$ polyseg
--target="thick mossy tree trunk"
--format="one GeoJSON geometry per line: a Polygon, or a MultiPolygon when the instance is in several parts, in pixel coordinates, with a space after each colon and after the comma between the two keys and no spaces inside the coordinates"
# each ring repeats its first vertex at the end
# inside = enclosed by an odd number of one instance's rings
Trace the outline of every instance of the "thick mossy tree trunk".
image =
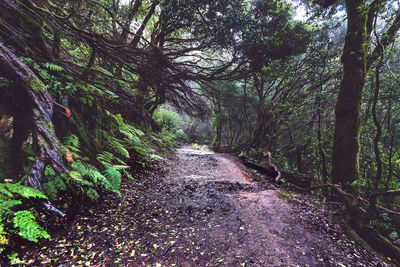
{"type": "Polygon", "coordinates": [[[346,0],[348,24],[342,60],[344,68],[344,73],[340,88],[335,112],[336,120],[334,136],[333,155],[333,183],[337,184],[341,183],[346,188],[353,180],[358,179],[359,173],[360,133],[360,110],[362,95],[366,72],[366,58],[368,45],[366,24],[367,20],[367,15],[363,8],[363,1],[346,0]]]}
{"type": "MultiPolygon", "coordinates": [[[[47,91],[46,87],[38,77],[33,73],[31,69],[19,60],[7,47],[0,43],[0,75],[13,82],[18,89],[23,94],[19,95],[21,103],[30,103],[24,107],[29,118],[23,119],[32,121],[29,125],[31,129],[33,137],[39,148],[35,160],[32,165],[27,178],[30,185],[34,188],[43,191],[42,186],[44,168],[49,164],[62,176],[69,176],[69,171],[64,162],[64,157],[66,150],[58,139],[55,133],[52,119],[55,103],[47,91]]],[[[47,210],[59,216],[64,217],[65,215],[51,204],[49,201],[43,203],[47,210]]],[[[65,110],[67,117],[68,115],[68,110],[65,110]]],[[[57,103],[57,107],[61,107],[57,103]]]]}

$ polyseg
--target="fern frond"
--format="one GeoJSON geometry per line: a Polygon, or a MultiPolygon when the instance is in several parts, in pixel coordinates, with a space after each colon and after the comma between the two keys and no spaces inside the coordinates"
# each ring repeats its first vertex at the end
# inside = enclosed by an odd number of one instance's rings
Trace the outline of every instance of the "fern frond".
{"type": "Polygon", "coordinates": [[[128,178],[133,180],[134,178],[128,171],[124,169],[123,171],[122,169],[122,173],[128,178]]]}
{"type": "Polygon", "coordinates": [[[58,191],[54,183],[50,182],[47,182],[42,184],[43,189],[46,193],[47,196],[51,199],[55,199],[57,196],[58,191]]]}
{"type": "Polygon", "coordinates": [[[121,165],[126,165],[127,167],[127,163],[124,162],[124,161],[117,157],[115,157],[115,160],[121,165]]]}
{"type": "Polygon", "coordinates": [[[64,140],[63,145],[69,150],[79,154],[80,152],[81,154],[80,147],[80,143],[79,139],[76,135],[72,134],[71,135],[64,137],[64,140]]]}
{"type": "Polygon", "coordinates": [[[164,159],[164,158],[156,154],[150,154],[150,159],[154,161],[163,161],[164,159]]]}
{"type": "Polygon", "coordinates": [[[3,185],[11,192],[19,195],[25,198],[30,198],[30,197],[34,198],[38,198],[45,199],[47,198],[43,193],[33,188],[25,186],[22,185],[17,183],[16,184],[8,183],[4,183],[6,184],[1,184],[3,185]]]}
{"type": "Polygon", "coordinates": [[[108,135],[107,138],[108,143],[110,147],[111,148],[116,152],[123,156],[127,158],[130,158],[129,152],[128,151],[122,143],[122,140],[119,139],[108,135]]]}
{"type": "Polygon", "coordinates": [[[46,167],[44,171],[44,175],[47,176],[45,177],[52,176],[56,175],[56,173],[50,165],[46,166],[46,167]]]}
{"type": "Polygon", "coordinates": [[[29,65],[33,63],[34,62],[32,58],[24,57],[19,57],[20,60],[25,64],[29,65]]]}
{"type": "Polygon", "coordinates": [[[98,195],[97,191],[92,188],[89,188],[86,192],[87,195],[90,199],[95,200],[99,198],[99,193],[98,195]]]}
{"type": "Polygon", "coordinates": [[[10,198],[13,197],[13,194],[9,191],[5,185],[6,184],[0,184],[0,196],[3,195],[4,195],[10,198]]]}
{"type": "Polygon", "coordinates": [[[92,186],[94,185],[90,182],[82,178],[82,176],[79,172],[73,171],[71,171],[69,176],[72,181],[73,179],[73,181],[85,186],[92,186]]]}
{"type": "Polygon", "coordinates": [[[9,199],[11,200],[6,200],[1,202],[0,205],[0,217],[5,213],[9,211],[12,207],[22,204],[22,202],[21,200],[9,199]]]}
{"type": "Polygon", "coordinates": [[[112,153],[105,151],[97,155],[97,159],[104,167],[108,167],[112,166],[112,162],[114,158],[114,155],[112,153]]]}
{"type": "Polygon", "coordinates": [[[87,173],[88,178],[90,178],[95,184],[99,184],[102,185],[102,180],[103,182],[105,178],[97,169],[95,170],[89,169],[87,173]]]}
{"type": "Polygon", "coordinates": [[[66,185],[63,180],[62,180],[60,176],[55,176],[55,177],[52,182],[53,182],[56,188],[61,191],[65,191],[67,189],[66,185]]]}
{"type": "Polygon", "coordinates": [[[13,224],[14,222],[14,227],[18,229],[19,230],[18,234],[22,237],[30,241],[37,242],[38,242],[38,238],[46,238],[46,239],[50,238],[50,235],[36,222],[35,217],[32,213],[31,211],[25,210],[21,210],[23,211],[18,211],[14,213],[13,224]]]}
{"type": "Polygon", "coordinates": [[[130,136],[131,135],[139,136],[143,136],[144,134],[144,132],[127,123],[125,123],[120,113],[115,115],[111,115],[116,121],[119,127],[119,131],[123,134],[130,136]]]}
{"type": "Polygon", "coordinates": [[[45,68],[47,68],[49,70],[59,72],[64,70],[64,68],[60,66],[53,63],[47,62],[43,64],[45,68]]]}
{"type": "Polygon", "coordinates": [[[121,184],[121,174],[117,169],[113,168],[109,168],[102,172],[107,179],[111,185],[111,191],[116,193],[119,195],[120,195],[119,188],[121,184]]]}
{"type": "Polygon", "coordinates": [[[78,160],[73,162],[72,161],[71,168],[74,170],[82,174],[86,172],[86,168],[83,163],[83,162],[78,160]]]}
{"type": "Polygon", "coordinates": [[[129,169],[130,167],[131,166],[123,165],[112,165],[112,168],[114,168],[118,170],[129,169]]]}

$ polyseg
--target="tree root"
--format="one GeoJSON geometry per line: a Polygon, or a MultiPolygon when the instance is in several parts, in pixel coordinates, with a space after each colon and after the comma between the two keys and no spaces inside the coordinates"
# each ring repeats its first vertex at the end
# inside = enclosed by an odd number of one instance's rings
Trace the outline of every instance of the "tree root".
{"type": "Polygon", "coordinates": [[[282,178],[283,179],[284,179],[288,182],[295,185],[303,188],[307,188],[310,187],[311,183],[311,179],[307,177],[300,175],[301,174],[292,173],[284,171],[279,171],[273,164],[270,166],[264,166],[260,164],[254,162],[244,156],[240,156],[239,158],[244,165],[248,167],[256,170],[270,177],[271,177],[271,181],[275,183],[280,183],[282,178]]]}

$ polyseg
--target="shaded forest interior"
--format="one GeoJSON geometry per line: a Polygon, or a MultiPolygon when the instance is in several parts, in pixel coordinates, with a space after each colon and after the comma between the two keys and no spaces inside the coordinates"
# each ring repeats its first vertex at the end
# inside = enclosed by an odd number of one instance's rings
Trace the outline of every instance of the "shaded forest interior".
{"type": "Polygon", "coordinates": [[[18,248],[25,242],[39,242],[50,237],[49,231],[70,223],[78,216],[82,203],[101,202],[106,194],[120,195],[121,183],[151,169],[173,153],[173,149],[182,144],[206,144],[216,152],[232,153],[240,157],[246,165],[272,177],[270,182],[344,204],[343,221],[354,238],[400,265],[400,104],[400,7],[398,1],[390,0],[357,1],[353,0],[282,1],[246,0],[84,0],[78,1],[0,0],[0,252],[2,260],[18,263],[18,248]]]}

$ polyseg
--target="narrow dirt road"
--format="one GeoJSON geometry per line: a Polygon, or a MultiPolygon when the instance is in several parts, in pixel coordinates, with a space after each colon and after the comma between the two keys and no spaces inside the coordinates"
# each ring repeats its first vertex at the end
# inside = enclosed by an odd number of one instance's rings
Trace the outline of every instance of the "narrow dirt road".
{"type": "Polygon", "coordinates": [[[388,266],[382,261],[345,237],[334,216],[330,214],[322,204],[307,197],[280,190],[253,180],[255,174],[249,171],[235,158],[227,155],[195,150],[188,148],[177,149],[177,157],[168,164],[167,171],[140,179],[128,181],[122,188],[122,198],[109,197],[99,207],[88,208],[65,236],[61,234],[48,243],[45,248],[31,250],[25,258],[35,265],[80,266],[181,266],[376,266],[388,266]]]}
{"type": "Polygon", "coordinates": [[[329,224],[321,218],[320,222],[313,217],[318,217],[317,212],[324,213],[323,207],[316,207],[310,218],[306,218],[310,213],[288,203],[289,200],[293,201],[294,195],[278,190],[272,190],[267,186],[254,182],[250,173],[236,158],[225,155],[187,149],[178,149],[178,165],[174,167],[167,177],[171,184],[170,188],[178,187],[182,190],[179,196],[180,201],[171,201],[171,208],[178,210],[193,223],[193,236],[190,240],[214,257],[202,258],[200,253],[170,254],[159,261],[167,263],[177,262],[178,265],[187,266],[195,265],[198,260],[203,265],[212,265],[219,263],[230,266],[355,266],[384,264],[359,247],[354,247],[352,242],[340,236],[340,231],[331,231],[329,224]],[[315,227],[318,223],[323,224],[315,227]]]}

